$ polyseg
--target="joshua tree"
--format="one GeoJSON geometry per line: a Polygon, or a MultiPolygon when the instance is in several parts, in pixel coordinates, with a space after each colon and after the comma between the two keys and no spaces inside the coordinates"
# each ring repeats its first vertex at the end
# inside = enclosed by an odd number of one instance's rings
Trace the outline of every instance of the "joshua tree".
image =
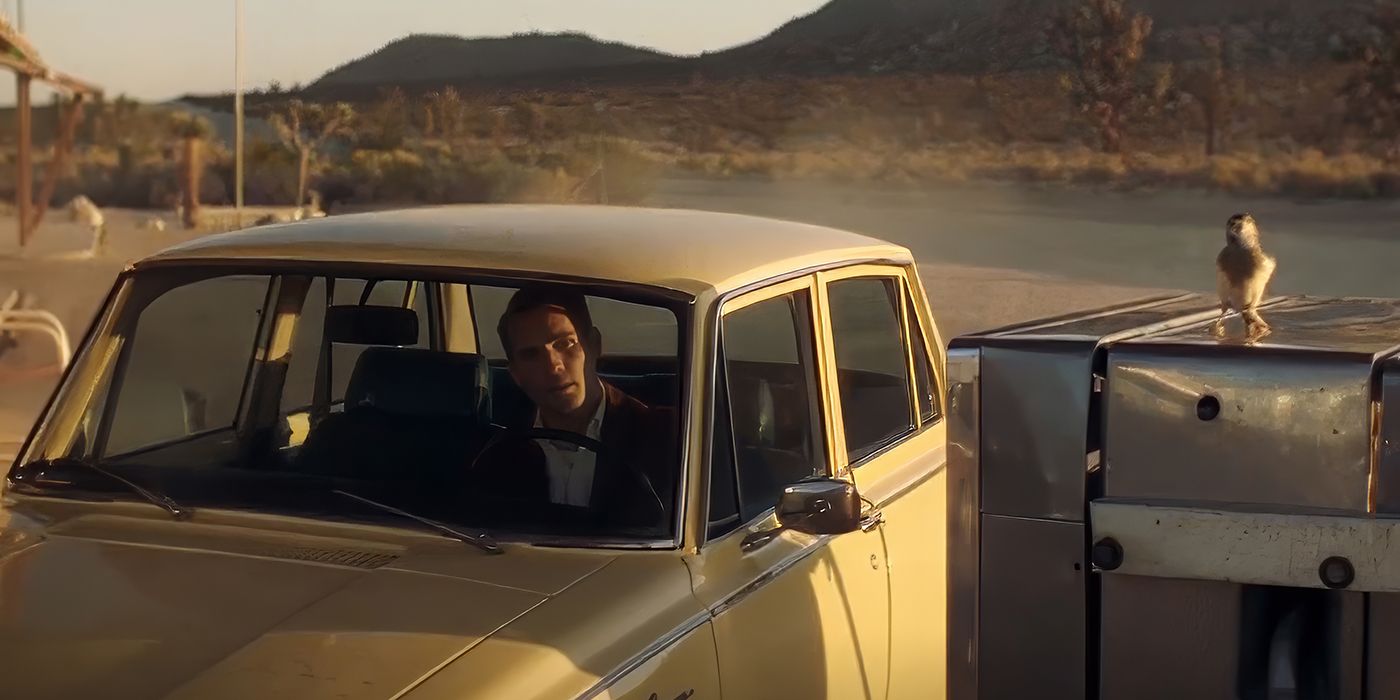
{"type": "Polygon", "coordinates": [[[200,201],[200,187],[203,171],[202,152],[204,142],[210,137],[212,130],[207,120],[192,114],[178,114],[171,119],[170,128],[172,135],[181,140],[182,156],[180,166],[181,200],[183,225],[188,229],[194,229],[198,224],[200,201]]]}
{"type": "Polygon", "coordinates": [[[435,128],[436,134],[448,140],[454,139],[460,136],[466,121],[466,102],[455,88],[447,87],[442,90],[429,93],[426,99],[427,114],[435,128]]]}
{"type": "Polygon", "coordinates": [[[303,102],[297,98],[288,102],[284,112],[272,115],[269,120],[276,130],[285,146],[297,153],[299,166],[296,204],[299,208],[305,205],[311,161],[326,140],[333,136],[347,133],[354,118],[353,108],[343,102],[326,105],[303,102]]]}

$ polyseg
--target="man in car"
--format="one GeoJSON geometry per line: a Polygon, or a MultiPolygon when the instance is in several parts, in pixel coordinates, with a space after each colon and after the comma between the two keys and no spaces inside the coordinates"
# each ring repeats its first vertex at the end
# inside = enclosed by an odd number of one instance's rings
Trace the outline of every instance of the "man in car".
{"type": "Polygon", "coordinates": [[[533,404],[522,415],[505,417],[504,423],[509,430],[542,429],[566,432],[584,440],[538,438],[520,442],[508,451],[512,458],[493,457],[489,466],[491,486],[515,496],[576,510],[594,522],[634,526],[661,526],[670,515],[674,472],[680,468],[673,438],[676,428],[673,411],[649,407],[598,377],[597,363],[602,350],[602,334],[593,324],[584,294],[567,287],[550,285],[523,287],[509,301],[496,328],[509,363],[510,376],[533,404]]]}

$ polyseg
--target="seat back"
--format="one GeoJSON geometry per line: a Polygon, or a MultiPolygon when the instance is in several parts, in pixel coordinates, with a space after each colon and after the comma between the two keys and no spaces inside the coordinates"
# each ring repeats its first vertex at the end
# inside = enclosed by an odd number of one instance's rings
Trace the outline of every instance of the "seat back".
{"type": "Polygon", "coordinates": [[[465,470],[472,453],[485,440],[491,405],[490,375],[485,359],[479,355],[409,348],[373,347],[360,355],[347,387],[344,413],[327,416],[310,433],[300,455],[304,471],[346,478],[433,481],[450,480],[465,470]]]}
{"type": "Polygon", "coordinates": [[[400,416],[458,418],[468,422],[483,423],[489,421],[491,401],[491,375],[486,360],[479,354],[455,353],[416,348],[374,347],[365,350],[359,357],[347,386],[345,399],[346,413],[368,407],[400,416]]]}

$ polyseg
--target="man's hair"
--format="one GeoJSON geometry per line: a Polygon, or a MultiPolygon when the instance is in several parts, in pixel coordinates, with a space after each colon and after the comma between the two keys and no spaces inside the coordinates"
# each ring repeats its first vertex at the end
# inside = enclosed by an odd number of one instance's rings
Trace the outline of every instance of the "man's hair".
{"type": "Polygon", "coordinates": [[[584,294],[570,287],[557,285],[531,285],[520,288],[510,298],[498,322],[497,331],[508,360],[513,356],[513,348],[509,333],[509,321],[513,316],[542,307],[559,307],[570,320],[581,340],[586,340],[593,327],[591,316],[584,294]]]}

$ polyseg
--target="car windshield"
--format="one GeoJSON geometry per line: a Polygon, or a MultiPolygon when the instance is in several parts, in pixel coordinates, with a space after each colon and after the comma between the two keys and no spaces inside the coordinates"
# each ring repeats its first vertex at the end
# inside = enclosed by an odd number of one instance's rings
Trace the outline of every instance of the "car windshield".
{"type": "Polygon", "coordinates": [[[663,540],[672,538],[680,459],[678,414],[684,301],[655,290],[599,284],[548,284],[496,278],[437,280],[319,271],[260,274],[158,268],[126,276],[36,436],[11,476],[17,490],[61,497],[141,498],[133,484],[193,511],[206,507],[263,511],[317,518],[414,525],[393,511],[502,536],[555,541],[663,540]],[[46,479],[21,479],[26,471],[65,468],[73,473],[46,479]]]}

